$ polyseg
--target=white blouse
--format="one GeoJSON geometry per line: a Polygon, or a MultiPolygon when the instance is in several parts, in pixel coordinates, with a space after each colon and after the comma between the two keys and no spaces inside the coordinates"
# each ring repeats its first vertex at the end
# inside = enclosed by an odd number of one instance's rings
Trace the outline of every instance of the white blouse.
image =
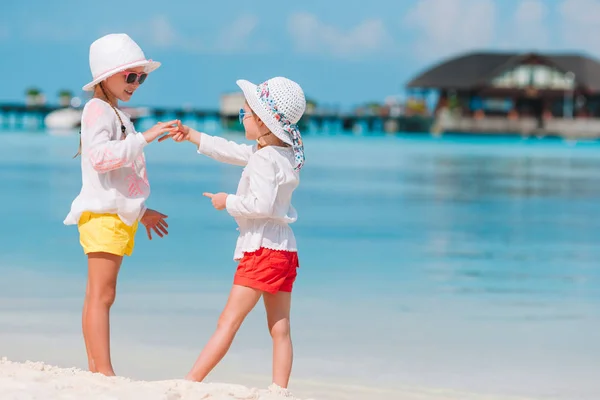
{"type": "Polygon", "coordinates": [[[145,202],[151,192],[147,176],[145,158],[143,150],[147,143],[142,134],[136,132],[128,114],[118,110],[126,130],[127,135],[125,139],[121,139],[121,125],[113,108],[107,103],[99,99],[91,99],[85,106],[82,113],[81,132],[82,149],[81,156],[82,189],[72,203],[71,209],[63,223],[67,225],[77,224],[83,211],[117,214],[125,224],[131,225],[142,216],[146,209],[145,202]]]}
{"type": "Polygon", "coordinates": [[[255,146],[237,143],[202,133],[198,152],[219,161],[244,167],[238,187],[235,195],[227,195],[226,208],[229,214],[235,218],[240,232],[234,254],[234,260],[242,259],[244,252],[252,252],[262,247],[276,250],[297,251],[295,235],[289,225],[297,220],[297,213],[291,202],[293,192],[299,184],[299,172],[294,170],[294,156],[291,148],[274,146],[269,146],[259,149],[255,146]]]}

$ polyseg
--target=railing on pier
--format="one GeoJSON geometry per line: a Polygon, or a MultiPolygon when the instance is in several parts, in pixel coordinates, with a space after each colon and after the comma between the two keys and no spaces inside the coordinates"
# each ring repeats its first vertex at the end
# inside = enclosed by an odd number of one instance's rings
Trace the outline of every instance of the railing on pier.
{"type": "MultiPolygon", "coordinates": [[[[339,132],[358,133],[385,132],[389,133],[400,132],[429,132],[433,120],[428,117],[413,116],[386,117],[367,115],[306,113],[298,124],[305,133],[315,132],[339,132]]],[[[170,119],[193,120],[198,122],[217,121],[226,129],[241,129],[238,119],[238,115],[223,114],[217,110],[206,110],[157,107],[155,108],[147,108],[147,113],[138,117],[134,117],[134,120],[148,120],[157,121],[170,119]]],[[[29,106],[22,104],[0,104],[0,129],[44,129],[44,119],[50,113],[61,108],[57,106],[29,106]]]]}
{"type": "Polygon", "coordinates": [[[61,108],[57,106],[30,106],[23,104],[0,104],[0,128],[5,129],[13,129],[18,130],[27,128],[26,123],[27,120],[32,119],[35,121],[35,126],[39,129],[44,129],[44,118],[51,112],[61,108]]]}

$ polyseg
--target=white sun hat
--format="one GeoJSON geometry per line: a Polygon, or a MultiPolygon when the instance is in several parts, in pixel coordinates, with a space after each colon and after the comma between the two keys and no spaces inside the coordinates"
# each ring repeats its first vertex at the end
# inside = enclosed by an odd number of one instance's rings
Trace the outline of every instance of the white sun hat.
{"type": "Polygon", "coordinates": [[[237,84],[243,91],[245,98],[253,112],[261,119],[274,135],[293,148],[296,161],[296,169],[302,168],[304,161],[304,151],[301,136],[297,124],[306,109],[306,102],[303,90],[296,82],[284,77],[274,77],[258,85],[252,83],[246,80],[237,80],[237,84]]]}
{"type": "Polygon", "coordinates": [[[89,55],[89,62],[93,80],[89,83],[82,87],[84,91],[92,91],[94,86],[114,74],[131,68],[144,67],[144,72],[149,73],[157,69],[162,63],[147,59],[139,45],[126,34],[108,34],[98,39],[91,44],[89,55]]]}

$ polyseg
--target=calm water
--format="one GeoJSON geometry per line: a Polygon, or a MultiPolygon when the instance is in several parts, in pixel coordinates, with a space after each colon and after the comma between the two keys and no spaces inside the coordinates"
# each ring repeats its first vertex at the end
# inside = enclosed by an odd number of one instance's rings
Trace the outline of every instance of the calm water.
{"type": "MultiPolygon", "coordinates": [[[[294,376],[304,379],[323,379],[372,385],[428,387],[575,400],[600,398],[600,384],[596,383],[600,352],[597,336],[600,324],[600,144],[506,138],[352,137],[306,136],[307,161],[294,202],[300,217],[294,227],[300,247],[301,266],[295,292],[293,329],[297,355],[294,376]]],[[[231,217],[212,208],[202,191],[234,191],[241,169],[220,164],[196,154],[192,144],[155,143],[146,148],[152,193],[148,205],[169,215],[170,234],[167,239],[148,241],[140,231],[133,257],[125,260],[114,318],[122,316],[127,329],[115,324],[116,334],[135,335],[143,331],[142,342],[192,347],[191,360],[210,333],[228,290],[235,267],[232,258],[237,231],[231,217]],[[194,333],[175,327],[203,317],[210,325],[197,325],[194,333]]],[[[76,228],[61,225],[80,184],[79,161],[70,159],[77,147],[77,137],[0,133],[0,219],[2,223],[0,263],[3,308],[26,314],[34,309],[57,311],[56,307],[79,311],[85,276],[85,260],[79,246],[76,228]]],[[[244,326],[230,356],[250,359],[260,353],[255,369],[268,374],[270,346],[259,310],[244,326]]],[[[69,327],[55,326],[56,331],[78,332],[79,319],[71,318],[69,327]]]]}

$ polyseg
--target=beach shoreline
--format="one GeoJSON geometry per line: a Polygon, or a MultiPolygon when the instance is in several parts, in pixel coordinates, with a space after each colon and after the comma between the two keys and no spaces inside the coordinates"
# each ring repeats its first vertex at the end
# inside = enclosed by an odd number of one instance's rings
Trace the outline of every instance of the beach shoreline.
{"type": "MultiPolygon", "coordinates": [[[[108,398],[118,400],[186,400],[191,399],[218,400],[283,400],[287,399],[302,400],[292,392],[292,397],[286,397],[263,388],[247,386],[231,383],[216,383],[212,382],[200,383],[187,381],[183,379],[137,380],[122,376],[108,377],[73,367],[62,368],[39,361],[14,362],[4,357],[0,357],[0,395],[3,400],[18,400],[33,399],[58,400],[78,398],[89,400],[103,400],[108,398]]],[[[306,393],[321,393],[308,397],[303,397],[304,400],[357,400],[361,399],[380,400],[534,400],[529,397],[499,396],[435,389],[414,388],[394,389],[382,387],[369,387],[357,385],[328,383],[312,381],[301,381],[296,384],[306,393]]]]}
{"type": "MultiPolygon", "coordinates": [[[[490,350],[487,341],[466,341],[465,332],[480,337],[495,337],[499,334],[513,344],[526,331],[530,337],[537,337],[547,329],[560,330],[560,323],[544,322],[544,328],[532,331],[528,323],[513,321],[511,332],[503,331],[502,326],[489,320],[476,322],[476,311],[455,307],[451,319],[430,311],[436,303],[429,305],[422,299],[405,303],[420,302],[421,311],[402,314],[385,313],[397,319],[396,327],[411,326],[411,330],[404,330],[400,339],[396,335],[399,330],[385,331],[385,322],[367,314],[373,306],[363,300],[363,305],[348,303],[357,321],[344,329],[344,338],[333,332],[312,330],[311,326],[327,326],[326,316],[335,313],[334,305],[307,296],[298,307],[295,354],[290,390],[298,399],[333,400],[383,399],[418,400],[480,400],[567,399],[569,393],[581,394],[580,399],[594,399],[593,370],[585,365],[593,365],[592,353],[588,351],[589,361],[562,353],[542,357],[544,349],[560,347],[559,341],[547,340],[533,348],[528,340],[521,340],[519,369],[515,369],[515,358],[490,350]],[[558,370],[551,365],[553,356],[559,357],[565,365],[582,364],[578,370],[558,370]],[[366,332],[376,329],[383,344],[366,340],[366,332]],[[522,376],[519,370],[538,370],[538,377],[522,376]],[[309,314],[316,307],[324,314],[320,317],[309,314]],[[389,354],[389,357],[373,357],[372,354],[389,354]],[[437,326],[447,326],[441,335],[437,326]],[[393,353],[383,353],[387,347],[393,353]]],[[[198,293],[174,292],[151,283],[131,282],[125,279],[121,296],[115,308],[112,341],[113,361],[117,375],[141,382],[179,381],[185,376],[209,335],[225,295],[214,293],[207,287],[196,287],[198,293]],[[159,299],[169,297],[168,305],[159,299]]],[[[7,286],[0,308],[0,356],[17,363],[38,362],[66,369],[86,369],[87,363],[83,339],[80,334],[80,298],[76,296],[77,288],[71,278],[54,278],[62,284],[61,296],[50,296],[38,285],[31,286],[32,293],[11,294],[7,286]]],[[[270,371],[271,350],[268,336],[265,332],[263,310],[258,309],[249,316],[231,350],[215,370],[207,377],[206,382],[241,385],[248,388],[267,388],[271,382],[270,371]]],[[[50,278],[16,275],[11,281],[55,282],[50,278]]],[[[569,347],[580,355],[590,340],[580,334],[580,347],[569,347]]],[[[595,323],[583,324],[584,332],[593,332],[595,323]]],[[[339,321],[350,321],[348,317],[337,311],[339,321]]],[[[173,282],[173,288],[183,288],[184,284],[173,282]]]]}

